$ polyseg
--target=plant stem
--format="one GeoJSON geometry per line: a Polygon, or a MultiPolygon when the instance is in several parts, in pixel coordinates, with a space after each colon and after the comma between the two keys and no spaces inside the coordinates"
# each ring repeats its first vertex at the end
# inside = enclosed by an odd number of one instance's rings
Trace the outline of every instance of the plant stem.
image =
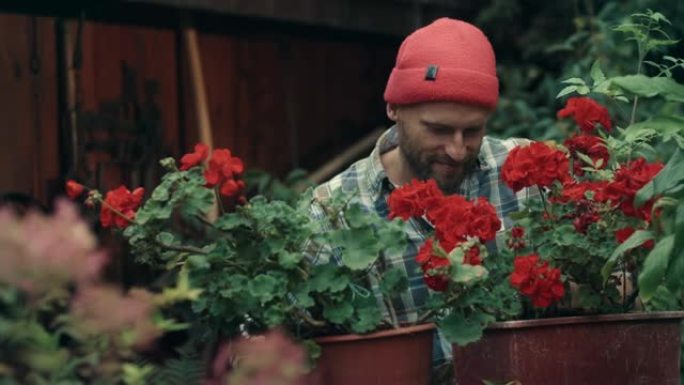
{"type": "Polygon", "coordinates": [[[296,308],[297,315],[299,316],[306,322],[312,326],[317,327],[324,327],[328,324],[326,322],[321,320],[317,320],[310,316],[306,311],[296,308]]]}
{"type": "MultiPolygon", "coordinates": [[[[386,307],[387,307],[392,327],[396,329],[399,328],[399,323],[396,310],[390,298],[383,293],[382,295],[382,299],[386,307]]],[[[377,270],[374,273],[374,275],[380,284],[381,277],[377,270]]]]}
{"type": "MultiPolygon", "coordinates": [[[[430,318],[435,313],[434,309],[431,309],[424,313],[418,318],[417,323],[419,324],[424,322],[430,318]]],[[[446,300],[443,307],[445,307],[453,303],[454,302],[460,297],[458,293],[455,293],[450,297],[446,300]]]]}
{"type": "Polygon", "coordinates": [[[541,187],[539,186],[537,186],[537,187],[539,191],[543,207],[546,214],[550,217],[551,214],[549,213],[546,202],[544,193],[541,187]]]}
{"type": "Polygon", "coordinates": [[[133,224],[137,225],[137,222],[123,214],[122,212],[115,208],[104,200],[105,199],[99,199],[99,200],[102,205],[107,207],[107,209],[111,211],[117,215],[123,218],[130,223],[133,224]]]}
{"type": "Polygon", "coordinates": [[[155,238],[155,243],[159,246],[167,250],[183,252],[195,254],[207,255],[207,252],[197,247],[180,245],[175,245],[167,244],[156,239],[155,238]]]}

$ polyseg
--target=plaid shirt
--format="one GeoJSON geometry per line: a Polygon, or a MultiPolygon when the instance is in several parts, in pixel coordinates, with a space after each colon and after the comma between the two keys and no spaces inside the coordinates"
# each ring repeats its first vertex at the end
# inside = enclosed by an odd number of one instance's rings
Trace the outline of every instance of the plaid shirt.
{"type": "MultiPolygon", "coordinates": [[[[344,192],[358,195],[356,202],[369,211],[374,211],[383,217],[387,217],[389,212],[387,201],[389,194],[395,188],[389,180],[381,162],[381,155],[397,146],[397,126],[393,126],[380,137],[369,157],[359,160],[344,171],[314,190],[314,198],[319,201],[324,201],[340,188],[344,192]]],[[[501,140],[485,136],[482,143],[475,172],[465,179],[458,192],[469,200],[484,196],[496,208],[498,216],[502,221],[500,233],[511,226],[507,214],[520,210],[519,203],[535,194],[525,188],[516,194],[504,184],[500,177],[503,164],[509,151],[516,146],[529,143],[527,139],[515,139],[501,140]]],[[[430,292],[423,281],[421,270],[415,260],[415,256],[427,237],[432,234],[433,228],[430,223],[420,217],[408,220],[408,234],[409,244],[402,255],[385,255],[387,267],[399,267],[404,269],[409,279],[409,290],[401,295],[393,304],[401,322],[415,322],[426,302],[430,292]]],[[[451,358],[451,346],[437,334],[433,362],[439,364],[451,358]]],[[[318,218],[325,216],[319,206],[311,205],[312,215],[318,218]]],[[[487,245],[491,252],[503,241],[502,237],[497,237],[497,241],[487,245]]],[[[326,263],[328,260],[318,260],[317,263],[326,263]]],[[[379,304],[384,307],[380,299],[379,304]]]]}

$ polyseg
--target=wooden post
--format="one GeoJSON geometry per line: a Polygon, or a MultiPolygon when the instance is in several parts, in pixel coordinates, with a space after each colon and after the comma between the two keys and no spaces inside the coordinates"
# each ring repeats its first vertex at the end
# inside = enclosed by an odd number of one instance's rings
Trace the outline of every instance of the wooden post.
{"type": "MultiPolygon", "coordinates": [[[[211,152],[213,149],[213,138],[203,72],[197,34],[196,30],[186,21],[183,26],[183,40],[186,54],[188,58],[191,85],[190,86],[193,95],[199,141],[207,146],[211,152]]],[[[217,195],[213,205],[206,218],[211,222],[215,222],[219,215],[218,199],[221,199],[217,195]]]]}

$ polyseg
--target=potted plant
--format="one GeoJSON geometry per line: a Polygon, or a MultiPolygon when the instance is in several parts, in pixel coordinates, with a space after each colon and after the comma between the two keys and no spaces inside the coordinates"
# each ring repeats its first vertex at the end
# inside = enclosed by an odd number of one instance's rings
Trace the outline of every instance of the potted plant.
{"type": "MultiPolygon", "coordinates": [[[[596,63],[592,68],[590,84],[579,78],[568,79],[559,97],[575,92],[583,96],[569,98],[557,117],[574,119],[579,131],[562,144],[538,142],[512,150],[503,167],[503,179],[514,192],[528,187],[539,191],[539,199],[528,201],[523,210],[512,216],[513,224],[506,230],[499,253],[486,259],[499,261],[483,268],[518,291],[522,307],[517,317],[537,319],[493,323],[492,311],[501,309],[499,302],[450,302],[437,293],[437,324],[454,344],[454,361],[459,384],[480,384],[485,380],[564,384],[679,383],[680,322],[684,315],[681,311],[684,280],[682,196],[684,177],[681,172],[684,122],[678,114],[684,101],[684,87],[672,78],[672,71],[683,66],[681,60],[666,56],[663,63],[648,62],[657,69],[655,77],[642,74],[607,77],[596,63]],[[591,92],[615,103],[616,107],[627,106],[630,111],[625,123],[613,119],[606,107],[585,95],[591,92]],[[661,114],[637,122],[637,112],[644,99],[661,100],[661,114]],[[472,330],[471,338],[461,338],[454,331],[472,330]],[[482,337],[482,327],[487,327],[483,339],[471,345],[466,344],[482,337]]],[[[632,15],[632,21],[617,28],[639,44],[639,69],[651,48],[674,43],[659,26],[668,20],[656,11],[632,15]]],[[[466,250],[455,249],[447,254],[450,264],[459,263],[466,250]]],[[[431,259],[441,257],[448,248],[426,246],[431,259]]],[[[431,269],[426,278],[456,273],[452,270],[431,269]]],[[[436,237],[440,247],[444,243],[438,227],[436,237]]]]}
{"type": "Polygon", "coordinates": [[[190,339],[197,345],[215,345],[224,339],[244,334],[258,336],[278,326],[307,346],[313,362],[322,357],[310,380],[330,384],[364,381],[363,376],[371,375],[394,383],[417,384],[427,383],[430,373],[434,327],[424,318],[417,324],[400,324],[391,301],[408,288],[408,278],[401,269],[384,268],[384,252],[401,252],[406,245],[404,223],[399,220],[389,221],[374,214],[363,212],[350,195],[339,195],[318,204],[327,215],[319,219],[310,214],[311,194],[301,194],[290,202],[258,194],[247,201],[244,195],[246,187],[243,162],[225,149],[211,150],[199,143],[193,152],[182,157],[179,163],[170,158],[160,161],[167,172],[144,203],[142,189],[130,190],[123,185],[104,194],[74,181],[67,182],[68,195],[76,199],[87,193],[86,204],[99,207],[101,226],[122,230],[137,261],[148,265],[161,275],[158,286],[181,271],[187,273],[189,286],[200,291],[195,300],[177,308],[183,321],[191,325],[190,339]],[[373,366],[373,371],[365,370],[359,361],[373,366]],[[343,362],[354,360],[352,367],[344,369],[343,362]],[[380,354],[373,350],[377,345],[385,352],[380,354]],[[368,359],[359,359],[359,354],[368,354],[368,359]],[[400,358],[406,361],[396,369],[400,358]],[[389,341],[389,348],[380,346],[389,341]]]}

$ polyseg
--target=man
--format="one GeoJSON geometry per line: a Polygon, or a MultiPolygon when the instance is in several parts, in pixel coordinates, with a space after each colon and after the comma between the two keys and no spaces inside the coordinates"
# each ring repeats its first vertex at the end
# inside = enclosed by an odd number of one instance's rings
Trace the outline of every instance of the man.
{"type": "MultiPolygon", "coordinates": [[[[314,198],[324,201],[338,190],[358,193],[358,203],[386,218],[388,213],[387,199],[392,190],[412,180],[434,178],[441,189],[447,194],[460,194],[472,200],[480,196],[489,198],[506,228],[506,215],[519,209],[519,202],[530,195],[525,189],[517,194],[504,185],[500,176],[503,163],[509,151],[516,146],[528,142],[519,139],[499,140],[485,136],[486,123],[494,111],[498,98],[498,84],[494,52],[488,39],[477,27],[459,20],[443,18],[414,32],[405,39],[399,49],[395,66],[389,78],[384,95],[387,115],[395,124],[380,137],[370,156],[357,162],[328,182],[314,189],[314,198]]],[[[412,218],[408,225],[410,244],[403,255],[385,255],[390,265],[403,267],[409,276],[410,290],[401,300],[398,309],[400,321],[415,321],[429,294],[414,258],[418,250],[433,228],[426,220],[412,218]]],[[[436,365],[450,362],[450,345],[442,340],[438,340],[434,357],[436,365]]],[[[313,205],[314,216],[323,214],[313,205]]]]}

